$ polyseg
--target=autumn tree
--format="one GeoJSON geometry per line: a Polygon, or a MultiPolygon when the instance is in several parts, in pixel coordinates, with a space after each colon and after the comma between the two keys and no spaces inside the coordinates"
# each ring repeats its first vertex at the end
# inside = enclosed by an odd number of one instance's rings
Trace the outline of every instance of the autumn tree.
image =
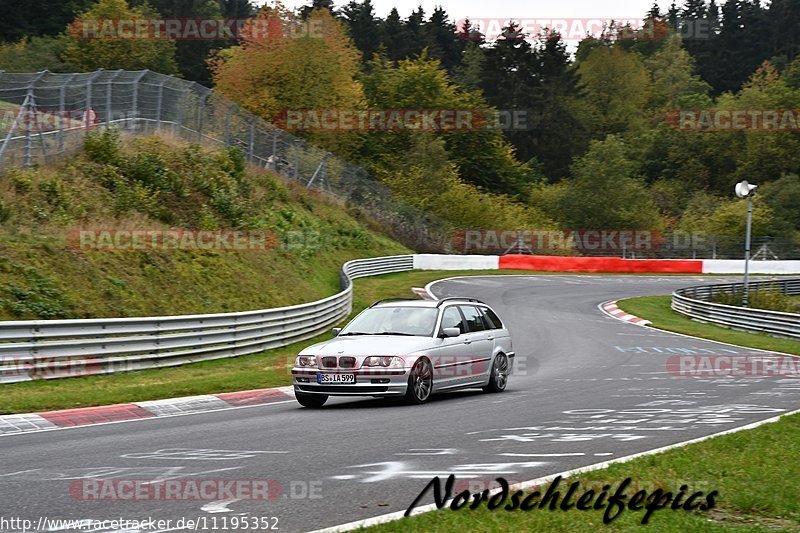
{"type": "MultiPolygon", "coordinates": [[[[305,22],[299,25],[290,12],[279,6],[278,8],[263,8],[258,17],[268,20],[271,30],[268,38],[250,38],[241,45],[224,50],[211,63],[216,90],[250,111],[269,120],[273,120],[290,110],[359,110],[365,108],[362,86],[356,79],[359,68],[360,54],[349,38],[343,25],[324,9],[313,11],[305,22]]],[[[351,156],[358,136],[334,132],[304,134],[298,132],[342,156],[351,156]]]]}

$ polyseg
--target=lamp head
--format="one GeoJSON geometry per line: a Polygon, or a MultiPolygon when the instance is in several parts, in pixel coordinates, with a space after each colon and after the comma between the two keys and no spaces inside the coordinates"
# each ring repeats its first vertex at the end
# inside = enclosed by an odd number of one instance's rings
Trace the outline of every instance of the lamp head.
{"type": "Polygon", "coordinates": [[[745,198],[751,195],[751,193],[759,186],[751,184],[746,181],[741,182],[736,184],[735,189],[736,196],[740,198],[745,198]]]}

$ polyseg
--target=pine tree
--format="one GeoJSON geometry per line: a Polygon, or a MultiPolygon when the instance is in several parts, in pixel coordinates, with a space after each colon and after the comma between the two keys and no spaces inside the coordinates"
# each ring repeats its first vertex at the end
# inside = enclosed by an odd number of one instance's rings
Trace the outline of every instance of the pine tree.
{"type": "Polygon", "coordinates": [[[364,0],[360,3],[353,0],[341,10],[340,15],[349,28],[351,37],[355,45],[362,53],[362,57],[363,61],[368,61],[379,48],[381,39],[380,32],[380,25],[379,21],[374,14],[374,9],[370,0],[364,0]]]}
{"type": "Polygon", "coordinates": [[[428,49],[428,55],[439,59],[442,65],[448,72],[452,73],[456,65],[460,62],[465,47],[465,43],[458,35],[455,24],[450,21],[444,9],[440,7],[435,8],[428,21],[424,26],[425,44],[428,49]]]}
{"type": "Polygon", "coordinates": [[[327,9],[332,15],[336,16],[333,4],[333,0],[312,0],[311,5],[307,5],[300,8],[299,13],[302,20],[307,20],[308,18],[314,10],[323,9],[327,9]]]}

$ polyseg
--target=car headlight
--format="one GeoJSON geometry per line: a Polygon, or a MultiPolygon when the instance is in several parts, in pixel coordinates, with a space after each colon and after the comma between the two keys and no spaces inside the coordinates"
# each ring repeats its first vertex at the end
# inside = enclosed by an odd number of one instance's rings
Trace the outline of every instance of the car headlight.
{"type": "Polygon", "coordinates": [[[404,368],[404,361],[400,357],[382,356],[369,356],[363,361],[362,367],[396,368],[404,368]]]}
{"type": "Polygon", "coordinates": [[[299,367],[316,368],[317,366],[317,361],[316,356],[306,356],[302,355],[297,357],[295,365],[299,367]]]}

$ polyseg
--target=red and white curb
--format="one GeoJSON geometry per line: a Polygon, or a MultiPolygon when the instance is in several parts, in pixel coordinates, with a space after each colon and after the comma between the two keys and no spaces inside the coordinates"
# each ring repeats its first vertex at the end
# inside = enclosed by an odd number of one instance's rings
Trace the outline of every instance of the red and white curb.
{"type": "Polygon", "coordinates": [[[412,287],[412,292],[419,297],[424,300],[436,300],[435,296],[431,293],[429,291],[427,287],[423,288],[417,287],[412,287]]]}
{"type": "Polygon", "coordinates": [[[600,305],[600,309],[609,316],[618,320],[642,326],[646,326],[652,322],[635,316],[625,312],[619,308],[616,301],[610,301],[600,305]]]}
{"type": "Polygon", "coordinates": [[[290,401],[294,399],[293,386],[282,387],[177,398],[93,407],[62,410],[26,414],[0,415],[0,436],[39,431],[43,431],[145,419],[201,413],[290,401]]]}

